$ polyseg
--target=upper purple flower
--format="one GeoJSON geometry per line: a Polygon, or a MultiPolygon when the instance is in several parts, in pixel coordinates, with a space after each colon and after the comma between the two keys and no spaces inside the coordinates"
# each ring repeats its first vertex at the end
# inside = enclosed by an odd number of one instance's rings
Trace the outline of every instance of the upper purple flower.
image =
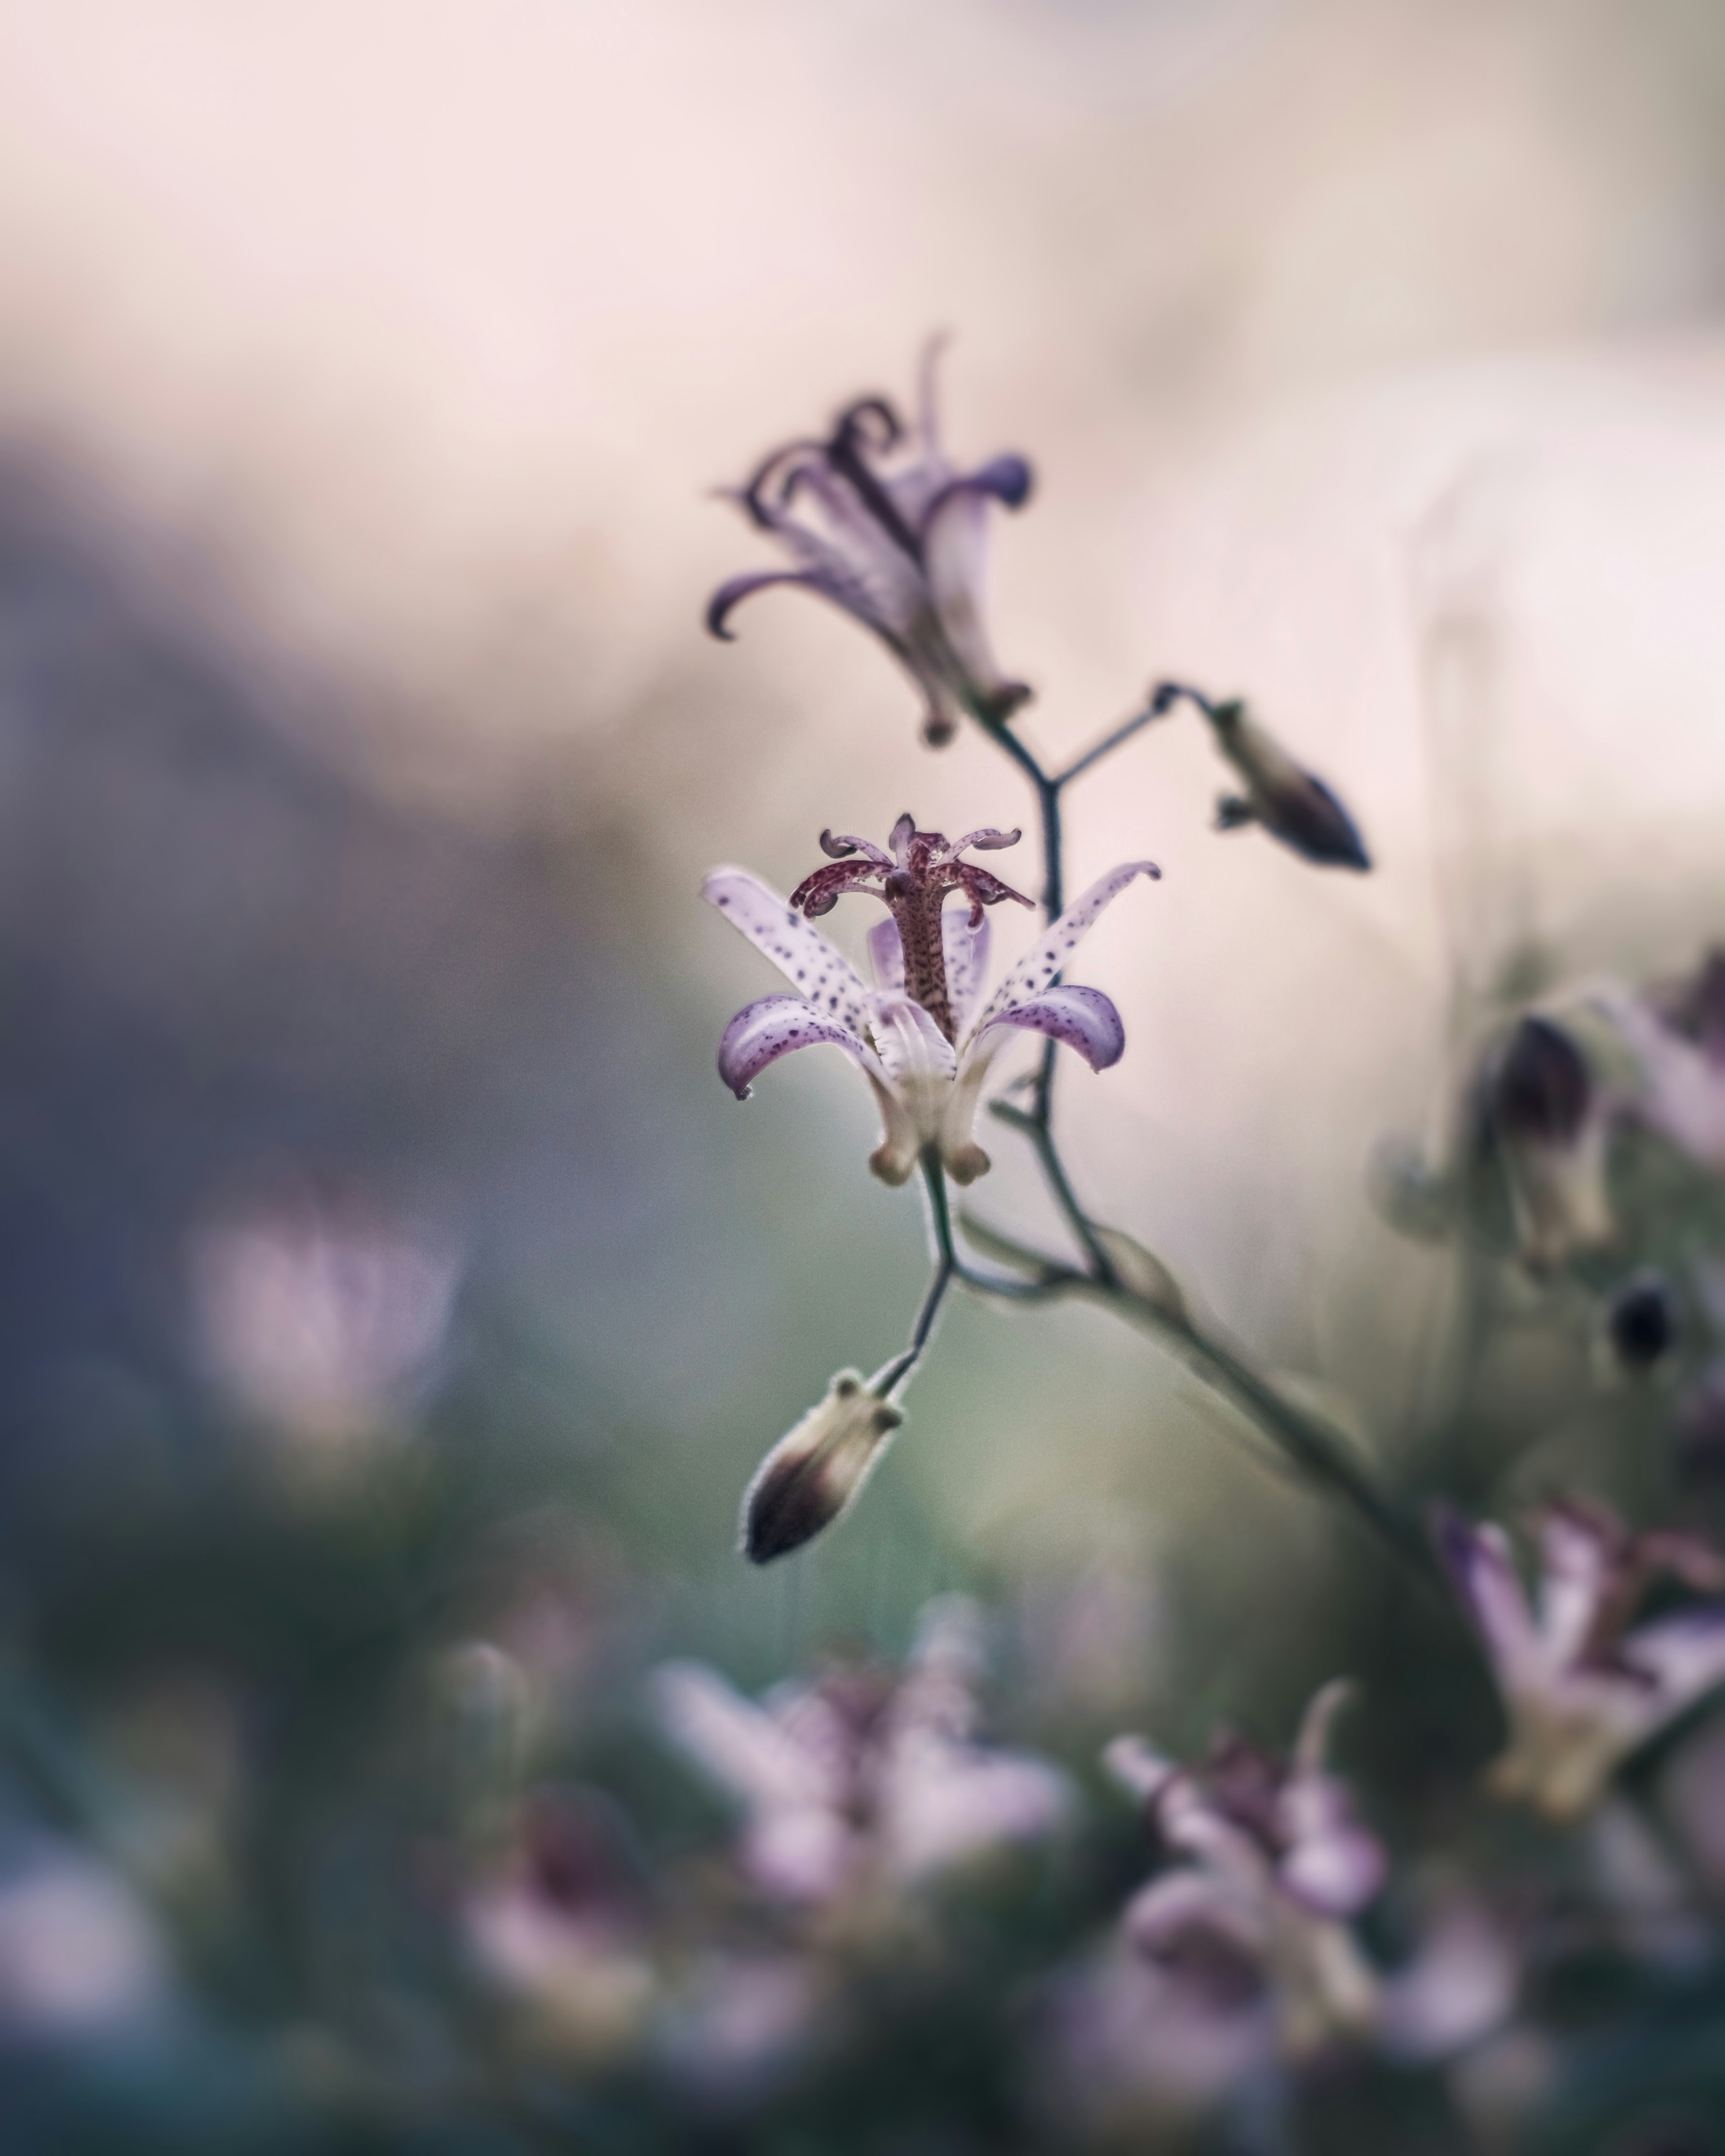
{"type": "Polygon", "coordinates": [[[1007,718],[1031,696],[1026,685],[1004,678],[989,648],[982,610],[988,501],[1018,509],[1029,496],[1033,476],[1023,457],[1002,454],[968,474],[956,470],[941,445],[935,393],[936,345],[922,360],[916,424],[908,427],[890,400],[876,396],[862,397],[844,408],[824,439],[796,439],[770,453],[742,488],[727,490],[756,526],[779,542],[798,566],[746,572],[723,583],[710,602],[706,621],[712,634],[728,639],[727,617],[740,600],[770,585],[799,585],[835,603],[881,639],[916,680],[927,701],[923,734],[932,746],[950,741],[964,711],[993,722],[1007,718]]]}
{"type": "Polygon", "coordinates": [[[991,1060],[1015,1029],[1031,1029],[1071,1047],[1098,1071],[1119,1060],[1124,1030],[1112,1002],[1098,990],[1059,983],[1060,968],[1108,904],[1139,875],[1159,875],[1152,862],[1122,863],[1081,893],[983,1003],[989,943],[984,907],[1007,899],[1030,902],[963,854],[969,848],[997,849],[1015,844],[1019,834],[982,829],[952,843],[939,833],[918,830],[907,814],[894,826],[889,850],[860,839],[821,834],[833,865],[814,871],[787,901],[742,869],[719,868],[706,876],[702,894],[788,975],[799,993],[762,998],[737,1014],[721,1040],[718,1070],[740,1099],[762,1070],[792,1050],[829,1043],[845,1051],[869,1079],[883,1119],[883,1138],[870,1165],[889,1184],[905,1182],[925,1150],[937,1152],[947,1173],[967,1184],[989,1166],[972,1129],[991,1060]],[[870,932],[870,956],[879,987],[871,992],[844,956],[806,918],[826,913],[845,891],[879,896],[893,916],[870,932]],[[943,911],[945,897],[956,889],[968,905],[943,911]]]}

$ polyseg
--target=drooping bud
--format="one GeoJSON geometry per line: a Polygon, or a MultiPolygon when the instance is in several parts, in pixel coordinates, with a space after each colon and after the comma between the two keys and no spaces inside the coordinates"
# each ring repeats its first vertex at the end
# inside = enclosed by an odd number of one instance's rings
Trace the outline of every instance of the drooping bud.
{"type": "Polygon", "coordinates": [[[753,1563],[762,1564],[795,1550],[826,1528],[856,1496],[904,1416],[897,1406],[867,1390],[859,1373],[846,1370],[834,1376],[826,1395],[768,1452],[745,1492],[741,1515],[741,1550],[753,1563]]]}
{"type": "Polygon", "coordinates": [[[1271,733],[1250,716],[1243,701],[1203,705],[1214,730],[1219,748],[1245,783],[1245,796],[1226,795],[1219,799],[1217,828],[1226,831],[1255,821],[1301,857],[1314,864],[1368,871],[1372,864],[1358,830],[1345,806],[1322,781],[1297,764],[1271,733]]]}

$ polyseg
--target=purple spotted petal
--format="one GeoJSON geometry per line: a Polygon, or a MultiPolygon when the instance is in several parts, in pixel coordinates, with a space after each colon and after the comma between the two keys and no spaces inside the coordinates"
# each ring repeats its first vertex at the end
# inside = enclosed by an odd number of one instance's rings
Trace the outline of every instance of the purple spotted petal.
{"type": "Polygon", "coordinates": [[[1011,1007],[1040,994],[1053,982],[1070,954],[1114,898],[1140,875],[1158,879],[1161,870],[1151,861],[1137,861],[1120,865],[1095,882],[1052,923],[1034,947],[1011,970],[990,998],[978,1030],[1011,1007]]]}
{"type": "Polygon", "coordinates": [[[1037,1031],[1077,1051],[1095,1071],[1106,1069],[1120,1060],[1125,1044],[1124,1029],[1116,1007],[1103,992],[1083,986],[1056,985],[1027,1000],[995,1014],[978,1028],[973,1045],[979,1044],[984,1034],[1000,1026],[1019,1027],[1037,1031]]]}
{"type": "Polygon", "coordinates": [[[860,1062],[869,1058],[865,1045],[840,1023],[822,1014],[802,998],[774,995],[752,1003],[732,1018],[721,1039],[716,1062],[721,1077],[739,1099],[747,1099],[752,1080],[772,1062],[795,1050],[821,1044],[837,1045],[860,1062]]]}
{"type": "Polygon", "coordinates": [[[866,1024],[870,999],[865,985],[842,953],[784,899],[745,870],[722,867],[711,872],[703,883],[702,896],[778,967],[795,988],[828,1017],[836,1019],[855,1034],[860,1034],[866,1024]]]}

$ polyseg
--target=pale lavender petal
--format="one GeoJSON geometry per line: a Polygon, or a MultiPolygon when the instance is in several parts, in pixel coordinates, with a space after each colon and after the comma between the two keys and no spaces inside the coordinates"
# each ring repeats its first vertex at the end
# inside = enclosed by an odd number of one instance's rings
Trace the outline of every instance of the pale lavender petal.
{"type": "Polygon", "coordinates": [[[937,1737],[922,1735],[894,1747],[880,1793],[889,1863],[896,1876],[906,1881],[930,1876],[994,1848],[1038,1842],[1058,1830],[1070,1812],[1072,1794],[1065,1777],[1050,1765],[1030,1757],[952,1744],[937,1737]]]}
{"type": "Polygon", "coordinates": [[[1212,1871],[1229,1881],[1240,1893],[1266,1897],[1274,1889],[1276,1875],[1262,1845],[1252,1834],[1217,1810],[1189,1774],[1177,1773],[1164,1788],[1156,1804],[1156,1825],[1166,1844],[1198,1859],[1212,1871]]]}
{"type": "Polygon", "coordinates": [[[754,1001],[735,1015],[722,1035],[716,1063],[721,1077],[739,1100],[747,1098],[752,1080],[774,1060],[796,1050],[823,1043],[838,1045],[866,1069],[873,1060],[865,1044],[839,1022],[825,1016],[802,998],[775,995],[754,1001]]]}
{"type": "Polygon", "coordinates": [[[937,673],[951,674],[956,665],[955,689],[1001,718],[1027,700],[1029,689],[1004,677],[993,651],[983,615],[988,516],[987,499],[973,490],[947,493],[937,514],[924,516],[922,527],[927,593],[938,628],[933,638],[924,637],[937,673]]]}
{"type": "Polygon", "coordinates": [[[798,478],[829,517],[836,536],[829,540],[788,516],[775,519],[776,534],[802,557],[824,592],[904,651],[926,602],[926,584],[916,562],[824,465],[812,463],[799,469],[798,478]]]}
{"type": "Polygon", "coordinates": [[[1709,1603],[1639,1628],[1623,1641],[1620,1650],[1629,1666],[1653,1677],[1662,1697],[1662,1719],[1680,1712],[1725,1679],[1725,1604],[1709,1603]]]}
{"type": "Polygon", "coordinates": [[[1281,1821],[1290,1845],[1278,1870],[1281,1884],[1288,1892],[1317,1913],[1342,1917],[1353,1915],[1375,1896],[1387,1875],[1387,1857],[1378,1840],[1357,1821],[1346,1790],[1329,1777],[1298,1778],[1283,1794],[1281,1821]]]}
{"type": "Polygon", "coordinates": [[[905,972],[902,944],[896,922],[890,916],[875,923],[868,932],[867,941],[871,969],[878,990],[901,993],[904,988],[905,972]]]}
{"type": "Polygon", "coordinates": [[[1126,1044],[1123,1026],[1116,1007],[1103,992],[1086,987],[1058,984],[986,1018],[972,1037],[973,1047],[997,1027],[1009,1026],[1035,1030],[1073,1049],[1096,1070],[1106,1070],[1119,1060],[1126,1044]]]}
{"type": "Polygon", "coordinates": [[[997,501],[1013,511],[1024,506],[1033,490],[1034,476],[1028,461],[1016,454],[1005,452],[970,473],[952,477],[935,493],[922,513],[922,532],[926,542],[931,526],[957,502],[966,499],[997,501]]]}
{"type": "Polygon", "coordinates": [[[836,1898],[850,1884],[863,1853],[858,1836],[839,1811],[820,1804],[768,1808],[757,1812],[742,1842],[741,1855],[745,1869],[762,1892],[778,1900],[818,1904],[836,1898]]]}
{"type": "Polygon", "coordinates": [[[1178,1956],[1183,1946],[1196,1938],[1208,1939],[1255,1964],[1269,1944],[1266,1913],[1251,1901],[1213,1875],[1199,1870],[1181,1869],[1165,1872],[1134,1896],[1123,1913],[1122,1928],[1132,1948],[1153,1961],[1178,1956]]]}
{"type": "Polygon", "coordinates": [[[784,899],[747,870],[727,866],[712,870],[704,880],[701,895],[779,968],[797,989],[829,1018],[834,1019],[855,1034],[860,1035],[867,1022],[870,993],[844,954],[784,899]]]}
{"type": "Polygon", "coordinates": [[[1044,992],[1051,984],[1070,954],[1114,898],[1139,875],[1158,878],[1161,870],[1151,861],[1136,861],[1118,865],[1090,886],[1063,913],[1004,978],[987,1005],[977,1030],[1007,1009],[1044,992]]]}
{"type": "Polygon", "coordinates": [[[1384,2047],[1400,2059],[1424,2061],[1445,2060],[1472,2045],[1507,2020],[1515,2006],[1520,1973],[1512,1943],[1486,1908],[1466,1901],[1440,1914],[1413,1958],[1384,1986],[1378,2035],[1384,2047]]]}
{"type": "Polygon", "coordinates": [[[1103,1765],[1109,1776],[1126,1794],[1146,1804],[1157,1802],[1178,1771],[1173,1763],[1137,1735],[1126,1735],[1111,1741],[1103,1752],[1103,1765]]]}
{"type": "Polygon", "coordinates": [[[942,942],[949,1000],[955,1028],[962,1033],[977,1002],[987,977],[991,940],[991,924],[986,915],[976,927],[970,927],[967,909],[949,907],[942,916],[942,942]]]}
{"type": "Polygon", "coordinates": [[[970,1739],[977,1721],[976,1688],[983,1670],[985,1656],[982,1614],[971,1598],[957,1593],[939,1596],[926,1605],[919,1618],[915,1641],[891,1712],[891,1739],[935,1735],[956,1746],[970,1739]]]}
{"type": "Polygon", "coordinates": [[[721,640],[735,640],[735,633],[728,625],[728,616],[742,600],[763,589],[777,586],[800,587],[843,605],[849,603],[845,592],[833,578],[813,569],[805,571],[775,570],[742,573],[726,581],[711,596],[704,620],[710,634],[721,640]]]}
{"type": "Polygon", "coordinates": [[[817,1809],[838,1804],[843,1796],[820,1761],[798,1745],[770,1716],[737,1692],[714,1671],[697,1663],[679,1662],[663,1666],[652,1675],[651,1699],[658,1724],[689,1759],[723,1789],[751,1809],[766,1810],[817,1809]]]}
{"type": "Polygon", "coordinates": [[[1599,1523],[1587,1517],[1566,1509],[1554,1507],[1540,1522],[1539,1539],[1542,1569],[1538,1598],[1539,1630],[1544,1648],[1554,1666],[1569,1666],[1582,1655],[1590,1638],[1618,1553],[1599,1523]]]}
{"type": "Polygon", "coordinates": [[[1450,1507],[1439,1507],[1435,1517],[1435,1537],[1440,1558],[1460,1597],[1482,1636],[1497,1671],[1512,1686],[1545,1674],[1545,1660],[1503,1531],[1488,1522],[1476,1528],[1450,1507]]]}

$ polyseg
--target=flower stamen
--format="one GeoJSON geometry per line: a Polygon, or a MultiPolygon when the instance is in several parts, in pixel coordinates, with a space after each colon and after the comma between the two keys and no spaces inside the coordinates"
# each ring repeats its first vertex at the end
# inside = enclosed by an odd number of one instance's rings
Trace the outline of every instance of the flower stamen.
{"type": "Polygon", "coordinates": [[[961,858],[965,849],[999,850],[1018,843],[1022,833],[984,827],[952,844],[940,832],[918,829],[908,812],[895,823],[887,851],[860,839],[823,830],[819,844],[834,865],[815,870],[791,895],[790,904],[812,920],[829,911],[845,892],[860,891],[881,898],[897,925],[903,955],[905,993],[929,1014],[947,1041],[956,1043],[957,1026],[947,974],[942,915],[947,893],[959,889],[970,901],[969,926],[979,926],[984,907],[1008,899],[1029,907],[1034,901],[979,866],[961,858]]]}

